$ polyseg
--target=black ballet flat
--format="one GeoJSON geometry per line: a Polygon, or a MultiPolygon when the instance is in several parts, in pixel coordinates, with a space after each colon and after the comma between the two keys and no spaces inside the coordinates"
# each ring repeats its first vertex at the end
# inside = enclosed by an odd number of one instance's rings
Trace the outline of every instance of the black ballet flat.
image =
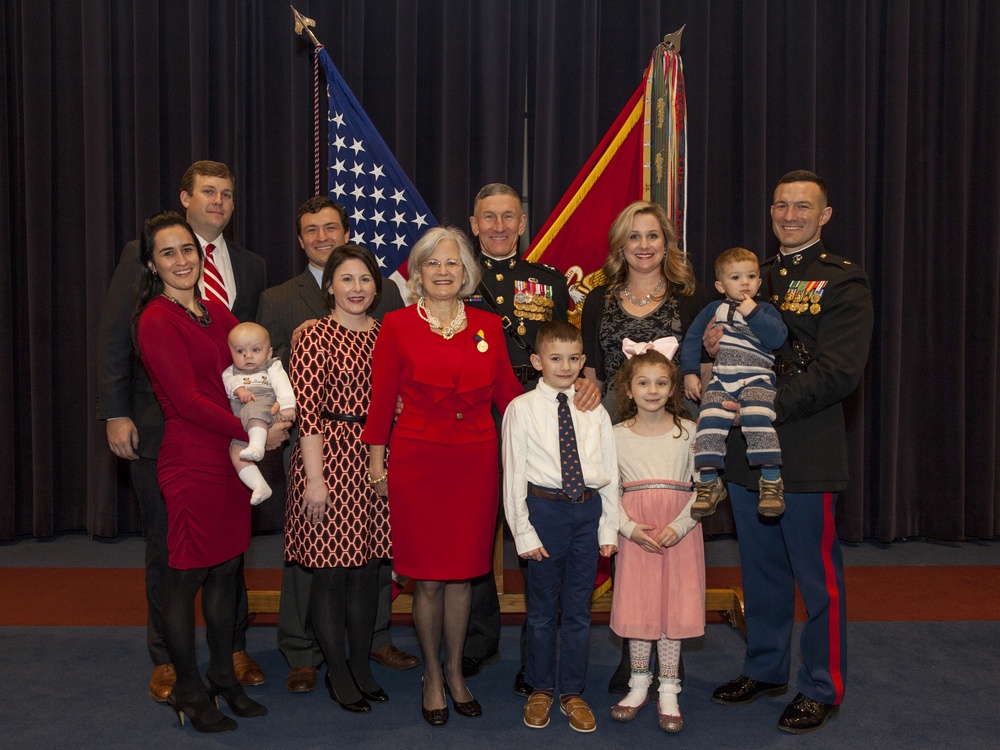
{"type": "Polygon", "coordinates": [[[327,673],[324,679],[327,688],[332,699],[337,703],[346,711],[354,713],[366,713],[371,711],[371,706],[364,697],[357,701],[349,703],[346,703],[338,698],[335,692],[329,673],[327,673]]]}
{"type": "Polygon", "coordinates": [[[454,709],[459,714],[468,718],[476,718],[483,716],[483,711],[480,703],[475,698],[466,702],[458,702],[451,692],[445,678],[444,683],[445,694],[451,696],[454,709]]]}
{"type": "Polygon", "coordinates": [[[261,704],[249,698],[240,684],[230,687],[223,687],[217,684],[210,674],[206,674],[206,680],[209,698],[214,700],[217,708],[220,695],[235,715],[242,718],[254,718],[263,716],[268,713],[267,708],[261,704]]]}
{"type": "Polygon", "coordinates": [[[184,726],[186,716],[196,731],[203,733],[218,733],[232,731],[238,727],[237,722],[221,713],[210,698],[200,702],[192,703],[180,703],[172,692],[167,698],[167,702],[175,712],[181,726],[184,726]]]}

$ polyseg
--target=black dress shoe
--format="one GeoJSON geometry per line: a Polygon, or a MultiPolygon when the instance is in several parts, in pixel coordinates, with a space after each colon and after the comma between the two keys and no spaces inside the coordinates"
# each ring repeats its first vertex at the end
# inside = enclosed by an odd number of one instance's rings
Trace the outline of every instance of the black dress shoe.
{"type": "Polygon", "coordinates": [[[360,684],[349,667],[349,671],[351,671],[351,677],[355,686],[365,700],[373,702],[385,702],[389,700],[389,696],[382,688],[377,686],[373,691],[366,691],[360,684]]]}
{"type": "Polygon", "coordinates": [[[436,709],[427,709],[423,707],[423,693],[424,681],[422,677],[421,685],[422,683],[421,698],[422,704],[421,706],[422,716],[427,723],[434,727],[444,726],[447,722],[449,718],[449,711],[447,707],[436,709]]]}
{"type": "Polygon", "coordinates": [[[781,730],[796,734],[808,733],[822,728],[831,716],[837,712],[839,706],[818,702],[799,693],[785,709],[781,716],[777,726],[781,730]]]}
{"type": "Polygon", "coordinates": [[[422,716],[427,723],[434,727],[438,727],[446,725],[449,717],[449,712],[447,707],[440,709],[433,709],[429,710],[422,707],[422,716]]]}
{"type": "Polygon", "coordinates": [[[478,676],[486,665],[493,664],[500,660],[500,654],[498,650],[491,655],[483,658],[463,656],[462,661],[462,670],[463,678],[470,679],[478,676]]]}
{"type": "Polygon", "coordinates": [[[348,703],[343,701],[337,696],[328,672],[324,679],[327,688],[331,698],[341,706],[346,711],[354,713],[365,713],[371,711],[371,706],[364,697],[356,701],[348,703]]]}
{"type": "Polygon", "coordinates": [[[532,686],[526,682],[525,675],[525,670],[522,668],[516,675],[513,687],[513,693],[521,697],[528,698],[534,690],[532,686]]]}
{"type": "Polygon", "coordinates": [[[726,705],[740,705],[749,703],[764,695],[781,695],[787,691],[787,683],[781,684],[768,683],[759,681],[741,674],[740,677],[721,686],[714,691],[712,697],[715,702],[726,705]]]}

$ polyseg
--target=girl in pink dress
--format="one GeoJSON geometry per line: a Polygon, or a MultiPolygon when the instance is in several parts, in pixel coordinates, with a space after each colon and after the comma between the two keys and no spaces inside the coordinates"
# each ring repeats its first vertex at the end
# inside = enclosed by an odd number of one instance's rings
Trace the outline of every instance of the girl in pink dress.
{"type": "Polygon", "coordinates": [[[610,712],[614,721],[630,722],[647,702],[652,676],[650,665],[654,642],[656,646],[659,675],[658,718],[662,730],[679,733],[683,725],[677,698],[681,690],[678,672],[682,639],[700,636],[705,632],[705,569],[702,531],[689,512],[695,496],[692,490],[694,423],[687,419],[681,400],[683,393],[679,371],[671,360],[678,343],[671,337],[639,345],[626,339],[623,348],[630,357],[615,377],[614,388],[618,406],[614,430],[622,485],[620,508],[620,534],[624,539],[617,556],[611,623],[612,631],[629,640],[631,674],[628,693],[610,712]]]}

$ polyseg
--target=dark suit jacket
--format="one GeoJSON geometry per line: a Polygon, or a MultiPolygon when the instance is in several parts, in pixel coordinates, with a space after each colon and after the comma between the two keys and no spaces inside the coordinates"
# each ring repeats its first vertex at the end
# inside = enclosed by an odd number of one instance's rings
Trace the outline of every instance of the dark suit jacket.
{"type": "MultiPolygon", "coordinates": [[[[289,364],[291,333],[306,320],[324,317],[329,314],[325,299],[311,271],[307,267],[300,275],[284,283],[265,290],[261,296],[256,321],[268,330],[275,358],[279,356],[287,372],[289,364]]],[[[381,320],[384,313],[404,307],[400,292],[394,281],[383,279],[382,296],[373,314],[375,318],[381,320]]]]}
{"type": "MultiPolygon", "coordinates": [[[[136,239],[126,245],[112,278],[103,309],[98,338],[99,384],[97,418],[103,420],[118,417],[131,417],[139,434],[139,455],[148,458],[156,458],[163,433],[164,419],[141,360],[136,356],[131,336],[131,321],[134,305],[134,298],[141,276],[139,261],[139,243],[136,239]]],[[[266,285],[266,265],[263,258],[231,242],[227,242],[237,290],[232,312],[241,321],[252,321],[256,318],[258,300],[266,285]]]]}

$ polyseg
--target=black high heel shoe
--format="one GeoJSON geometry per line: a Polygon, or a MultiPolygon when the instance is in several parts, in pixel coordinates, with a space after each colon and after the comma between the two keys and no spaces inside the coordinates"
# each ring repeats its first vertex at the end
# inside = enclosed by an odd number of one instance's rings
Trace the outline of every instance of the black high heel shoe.
{"type": "Polygon", "coordinates": [[[364,697],[357,701],[349,703],[346,703],[339,699],[335,691],[328,671],[325,676],[324,681],[331,698],[345,710],[354,713],[365,713],[371,711],[371,706],[364,697]]]}
{"type": "Polygon", "coordinates": [[[446,678],[444,678],[444,687],[445,693],[451,697],[454,708],[457,713],[468,718],[476,718],[483,716],[483,711],[480,703],[475,698],[466,702],[458,702],[450,690],[446,678]]]}
{"type": "Polygon", "coordinates": [[[206,674],[207,689],[210,699],[214,699],[217,708],[220,694],[235,715],[242,718],[253,718],[265,716],[268,712],[266,707],[249,698],[240,684],[230,687],[223,687],[217,684],[210,674],[206,674]]]}
{"type": "Polygon", "coordinates": [[[375,690],[370,692],[363,689],[357,679],[349,668],[352,680],[355,686],[361,694],[363,699],[374,702],[385,702],[389,700],[389,696],[381,687],[377,687],[375,690]]]}
{"type": "Polygon", "coordinates": [[[172,707],[178,718],[180,725],[184,725],[185,715],[197,732],[205,733],[217,733],[235,730],[238,725],[234,720],[222,714],[210,698],[201,702],[193,703],[180,703],[172,692],[167,699],[168,704],[172,707]]]}
{"type": "Polygon", "coordinates": [[[449,711],[447,707],[436,709],[426,709],[423,705],[423,694],[424,680],[422,677],[422,687],[421,704],[422,716],[427,723],[434,727],[445,726],[449,718],[449,711]]]}

